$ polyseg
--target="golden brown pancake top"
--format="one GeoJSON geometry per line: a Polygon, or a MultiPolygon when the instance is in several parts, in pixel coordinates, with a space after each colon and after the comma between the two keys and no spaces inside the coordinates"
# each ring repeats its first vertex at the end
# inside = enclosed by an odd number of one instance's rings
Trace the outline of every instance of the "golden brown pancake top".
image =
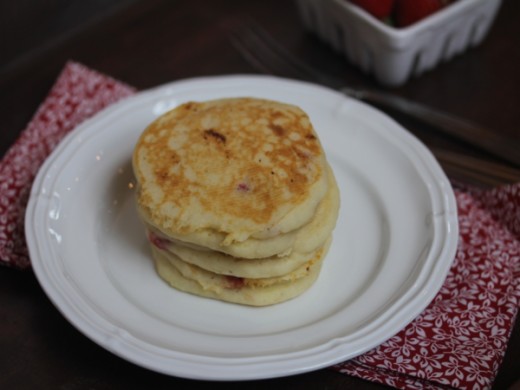
{"type": "Polygon", "coordinates": [[[267,100],[248,98],[236,98],[185,103],[160,117],[144,131],[135,148],[133,164],[140,188],[138,202],[159,226],[166,223],[156,219],[167,218],[171,229],[191,231],[207,227],[227,232],[231,229],[250,229],[261,226],[268,227],[272,226],[295,206],[307,201],[311,190],[324,176],[324,157],[321,145],[306,113],[297,107],[267,100]]]}

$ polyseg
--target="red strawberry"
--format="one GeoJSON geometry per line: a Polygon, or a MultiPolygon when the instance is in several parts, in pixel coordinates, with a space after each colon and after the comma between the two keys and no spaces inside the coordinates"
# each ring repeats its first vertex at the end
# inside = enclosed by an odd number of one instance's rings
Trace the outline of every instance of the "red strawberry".
{"type": "Polygon", "coordinates": [[[395,0],[350,0],[350,2],[354,3],[375,17],[379,19],[383,19],[387,17],[391,14],[395,0]]]}
{"type": "Polygon", "coordinates": [[[445,4],[445,0],[396,0],[395,13],[395,19],[397,27],[406,27],[440,10],[445,4]]]}

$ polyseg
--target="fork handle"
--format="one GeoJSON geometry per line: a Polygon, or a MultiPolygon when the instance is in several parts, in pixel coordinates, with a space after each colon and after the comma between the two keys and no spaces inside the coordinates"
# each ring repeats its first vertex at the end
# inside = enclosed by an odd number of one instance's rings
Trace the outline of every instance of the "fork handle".
{"type": "Polygon", "coordinates": [[[339,90],[351,97],[398,111],[435,127],[441,131],[451,136],[455,137],[516,165],[520,167],[520,139],[506,139],[489,130],[451,115],[388,93],[365,90],[356,90],[344,87],[339,90]]]}

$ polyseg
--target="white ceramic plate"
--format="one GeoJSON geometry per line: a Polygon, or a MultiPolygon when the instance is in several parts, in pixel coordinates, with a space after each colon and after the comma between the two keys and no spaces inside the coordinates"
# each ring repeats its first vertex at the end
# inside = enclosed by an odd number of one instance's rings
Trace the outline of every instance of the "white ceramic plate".
{"type": "Polygon", "coordinates": [[[376,110],[331,90],[305,83],[264,76],[227,76],[180,81],[140,93],[108,108],[80,126],[63,141],[42,167],[34,184],[26,215],[26,234],[33,266],[39,281],[50,298],[67,319],[87,336],[110,351],[137,364],[162,373],[195,379],[236,380],[284,376],[318,369],[356,356],[382,343],[404,327],[427,306],[441,287],[455,254],[458,232],[455,200],[450,184],[434,158],[420,142],[389,118],[376,110]],[[188,295],[168,287],[155,273],[141,224],[134,209],[133,178],[130,161],[134,143],[144,127],[158,115],[182,102],[233,96],[251,96],[269,98],[298,105],[308,113],[321,139],[340,186],[342,204],[334,241],[317,282],[304,294],[291,301],[265,308],[251,308],[188,295]]]}

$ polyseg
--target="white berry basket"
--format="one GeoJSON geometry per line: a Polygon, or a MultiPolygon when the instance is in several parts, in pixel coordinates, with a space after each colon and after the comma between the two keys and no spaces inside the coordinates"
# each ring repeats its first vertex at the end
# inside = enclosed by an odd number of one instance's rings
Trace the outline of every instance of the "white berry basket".
{"type": "Polygon", "coordinates": [[[348,60],[366,73],[371,74],[381,83],[388,86],[398,86],[403,84],[411,77],[417,76],[473,46],[477,45],[483,40],[490,28],[501,4],[501,0],[459,0],[416,23],[404,28],[392,27],[376,19],[360,8],[345,0],[296,0],[302,20],[306,28],[314,32],[338,51],[344,54],[348,60]]]}

